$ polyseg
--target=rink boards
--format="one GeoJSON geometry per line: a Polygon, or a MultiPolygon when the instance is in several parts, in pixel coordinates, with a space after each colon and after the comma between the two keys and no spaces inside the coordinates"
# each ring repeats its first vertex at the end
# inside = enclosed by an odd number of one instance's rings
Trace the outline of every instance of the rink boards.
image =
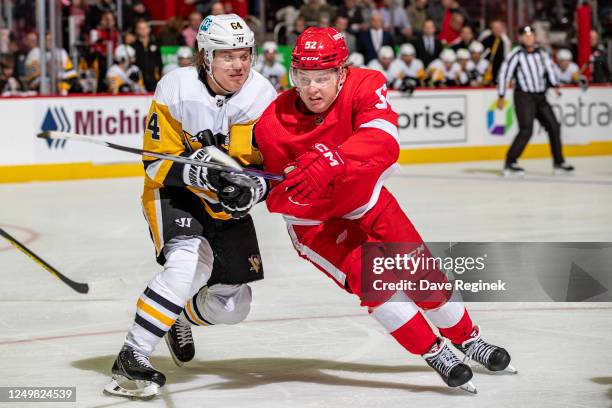
{"type": "MultiPolygon", "coordinates": [[[[148,108],[151,100],[151,95],[131,95],[127,96],[94,96],[11,98],[0,99],[0,182],[134,176],[142,174],[140,157],[93,145],[75,142],[38,140],[33,136],[42,130],[59,130],[97,137],[119,144],[136,147],[141,146],[148,108]]],[[[397,113],[401,148],[400,163],[418,163],[502,159],[517,130],[517,123],[512,100],[508,102],[503,110],[496,109],[496,89],[452,89],[418,90],[411,96],[389,91],[388,101],[397,113]]],[[[566,156],[612,154],[612,86],[596,86],[584,91],[576,87],[564,88],[561,98],[549,94],[549,99],[561,124],[566,156]]],[[[546,157],[550,154],[545,132],[536,124],[533,139],[523,157],[546,157]]]]}

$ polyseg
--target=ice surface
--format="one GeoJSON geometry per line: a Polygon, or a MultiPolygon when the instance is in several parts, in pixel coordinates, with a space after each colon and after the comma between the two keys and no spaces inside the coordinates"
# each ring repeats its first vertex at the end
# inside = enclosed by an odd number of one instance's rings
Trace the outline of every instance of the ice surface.
{"type": "MultiPolygon", "coordinates": [[[[474,381],[480,393],[476,396],[447,388],[421,358],[409,355],[360,308],[358,299],[339,290],[335,284],[295,254],[280,217],[268,214],[262,204],[254,212],[267,279],[253,284],[254,303],[248,320],[236,326],[195,327],[196,360],[181,368],[175,367],[162,341],[151,361],[169,377],[160,398],[142,403],[102,395],[102,389],[109,379],[110,368],[134,315],[136,299],[150,278],[159,270],[140,206],[141,178],[0,185],[0,225],[72,279],[90,283],[90,294],[78,295],[0,238],[0,386],[76,386],[78,407],[146,406],[151,407],[432,407],[608,407],[612,405],[612,303],[482,303],[469,305],[475,321],[482,326],[486,340],[508,347],[519,375],[492,375],[476,367],[474,381]]],[[[529,175],[523,180],[506,180],[498,176],[500,162],[484,162],[407,166],[387,183],[426,241],[612,241],[612,157],[572,158],[578,172],[574,177],[551,177],[549,160],[523,160],[529,175]]],[[[54,407],[76,405],[53,403],[54,407]]]]}

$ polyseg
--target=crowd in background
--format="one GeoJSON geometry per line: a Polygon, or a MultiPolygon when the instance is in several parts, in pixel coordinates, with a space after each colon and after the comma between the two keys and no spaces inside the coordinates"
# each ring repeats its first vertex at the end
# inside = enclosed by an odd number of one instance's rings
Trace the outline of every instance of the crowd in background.
{"type": "MultiPolygon", "coordinates": [[[[257,36],[263,53],[255,68],[266,76],[279,90],[288,87],[286,68],[281,62],[280,46],[291,46],[302,31],[311,26],[334,27],[345,35],[352,65],[379,70],[387,77],[389,88],[408,91],[420,86],[483,86],[495,84],[500,66],[512,46],[503,2],[484,2],[477,0],[290,0],[270,2],[264,22],[258,19],[260,2],[241,0],[226,1],[184,0],[187,7],[183,16],[174,16],[161,23],[152,20],[145,0],[124,0],[120,28],[115,0],[61,0],[62,18],[74,20],[76,42],[71,45],[66,23],[60,37],[61,47],[52,47],[50,34],[46,35],[47,60],[55,59],[53,70],[47,65],[47,72],[56,74],[57,94],[114,92],[115,93],[152,92],[163,74],[177,67],[191,64],[196,47],[195,38],[204,15],[235,12],[244,17],[257,33],[265,29],[265,37],[257,36]],[[161,51],[164,46],[178,46],[173,60],[164,64],[161,51]]],[[[578,67],[572,7],[576,0],[534,0],[530,11],[540,44],[550,50],[555,60],[557,72],[564,83],[585,85],[583,72],[590,67],[590,82],[605,83],[612,79],[607,61],[609,56],[600,34],[610,35],[612,23],[612,7],[602,6],[595,10],[600,22],[590,33],[591,56],[589,64],[578,67]]],[[[0,29],[0,93],[4,96],[36,93],[40,87],[41,59],[30,1],[14,0],[14,30],[0,29]]]]}

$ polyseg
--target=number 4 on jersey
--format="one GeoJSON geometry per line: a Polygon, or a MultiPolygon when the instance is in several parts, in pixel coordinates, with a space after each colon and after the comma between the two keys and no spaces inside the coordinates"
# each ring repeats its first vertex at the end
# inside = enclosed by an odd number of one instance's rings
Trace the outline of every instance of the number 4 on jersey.
{"type": "Polygon", "coordinates": [[[161,138],[160,132],[160,128],[158,124],[158,117],[157,113],[153,112],[151,115],[147,124],[147,128],[151,133],[151,139],[154,140],[159,141],[161,138]]]}

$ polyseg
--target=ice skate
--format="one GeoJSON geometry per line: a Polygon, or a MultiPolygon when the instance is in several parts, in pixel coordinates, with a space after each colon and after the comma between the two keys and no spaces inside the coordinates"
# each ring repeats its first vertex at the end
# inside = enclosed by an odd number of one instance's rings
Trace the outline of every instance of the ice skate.
{"type": "Polygon", "coordinates": [[[469,339],[460,344],[455,344],[455,347],[459,349],[465,356],[464,361],[466,364],[470,360],[474,360],[489,370],[494,372],[501,371],[505,371],[514,374],[519,373],[510,363],[511,358],[508,352],[502,348],[485,342],[481,337],[481,331],[479,326],[475,326],[471,334],[469,339]]]}
{"type": "Polygon", "coordinates": [[[110,395],[116,395],[134,399],[143,399],[145,400],[154,398],[158,393],[159,388],[165,384],[166,380],[164,374],[158,371],[150,364],[148,356],[140,353],[128,345],[124,345],[113,365],[112,370],[112,380],[104,389],[104,393],[110,395]]]}
{"type": "Polygon", "coordinates": [[[510,163],[505,165],[503,172],[503,176],[508,178],[511,177],[515,177],[522,178],[525,176],[525,172],[523,168],[519,166],[515,163],[510,163]]]}
{"type": "Polygon", "coordinates": [[[181,317],[179,317],[166,334],[165,339],[173,359],[177,366],[181,366],[185,363],[190,361],[194,358],[195,350],[193,338],[190,323],[186,321],[181,317]]]}
{"type": "Polygon", "coordinates": [[[558,175],[573,175],[575,170],[574,166],[568,164],[564,162],[559,164],[554,165],[553,171],[553,175],[557,176],[558,175]]]}
{"type": "Polygon", "coordinates": [[[447,385],[451,387],[458,387],[468,392],[476,394],[477,390],[471,380],[473,374],[470,367],[462,362],[454,353],[450,348],[446,339],[442,338],[438,338],[437,342],[432,347],[429,351],[422,356],[425,360],[440,376],[447,385]]]}

